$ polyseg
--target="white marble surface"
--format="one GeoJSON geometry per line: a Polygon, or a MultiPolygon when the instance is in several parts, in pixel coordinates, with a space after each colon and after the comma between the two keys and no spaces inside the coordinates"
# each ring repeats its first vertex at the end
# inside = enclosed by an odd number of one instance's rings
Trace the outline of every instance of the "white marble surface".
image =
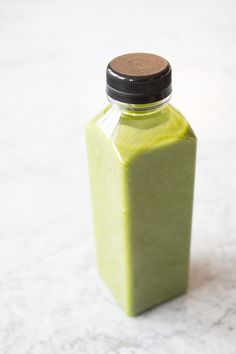
{"type": "Polygon", "coordinates": [[[20,1],[2,0],[0,6],[0,233],[0,354],[155,354],[236,353],[236,236],[235,185],[236,127],[235,79],[236,1],[106,1],[20,1]],[[118,54],[132,51],[149,51],[159,53],[169,58],[174,70],[174,89],[173,101],[187,116],[199,138],[193,231],[190,285],[188,294],[135,318],[127,318],[117,306],[97,276],[95,261],[84,137],[84,125],[106,102],[104,92],[104,72],[107,61],[118,54]]]}

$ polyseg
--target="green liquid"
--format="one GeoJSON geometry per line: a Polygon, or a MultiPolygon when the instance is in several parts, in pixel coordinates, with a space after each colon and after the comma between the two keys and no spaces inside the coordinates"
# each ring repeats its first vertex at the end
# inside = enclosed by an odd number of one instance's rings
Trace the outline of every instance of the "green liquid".
{"type": "Polygon", "coordinates": [[[187,288],[194,180],[196,141],[194,134],[184,117],[171,106],[168,105],[162,109],[148,114],[115,113],[110,106],[88,124],[87,131],[88,152],[96,239],[97,262],[100,273],[104,280],[119,303],[128,315],[134,316],[158,304],[185,292],[187,288]]]}

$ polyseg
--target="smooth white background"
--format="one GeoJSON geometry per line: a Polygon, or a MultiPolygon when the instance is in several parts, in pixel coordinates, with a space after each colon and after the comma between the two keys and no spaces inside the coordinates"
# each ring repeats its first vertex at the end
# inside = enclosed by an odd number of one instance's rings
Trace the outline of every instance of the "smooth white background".
{"type": "Polygon", "coordinates": [[[236,76],[236,1],[150,1],[110,1],[23,1],[1,0],[0,5],[0,310],[0,354],[7,354],[120,354],[217,353],[232,354],[236,352],[236,237],[235,186],[236,126],[235,80],[236,76]],[[105,91],[105,66],[114,56],[133,51],[153,52],[168,58],[173,68],[173,102],[186,116],[198,136],[198,153],[192,242],[190,284],[188,294],[135,318],[126,317],[102,284],[96,272],[84,132],[84,125],[106,104],[105,91]]]}

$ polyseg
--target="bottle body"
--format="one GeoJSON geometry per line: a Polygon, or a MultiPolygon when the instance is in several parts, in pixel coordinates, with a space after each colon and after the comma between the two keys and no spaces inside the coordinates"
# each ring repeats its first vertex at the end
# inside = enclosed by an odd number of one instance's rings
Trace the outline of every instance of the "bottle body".
{"type": "Polygon", "coordinates": [[[96,242],[97,261],[99,270],[102,277],[119,303],[128,315],[134,316],[162,302],[181,294],[186,291],[188,280],[189,257],[194,181],[196,142],[196,138],[191,128],[183,116],[169,104],[149,108],[141,110],[139,105],[132,105],[131,109],[120,108],[110,105],[87,125],[87,141],[96,242]]]}

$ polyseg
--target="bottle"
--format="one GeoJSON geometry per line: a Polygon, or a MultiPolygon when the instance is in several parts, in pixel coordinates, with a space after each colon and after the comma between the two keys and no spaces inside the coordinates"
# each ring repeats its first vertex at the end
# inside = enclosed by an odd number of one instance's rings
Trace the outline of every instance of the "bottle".
{"type": "Polygon", "coordinates": [[[171,93],[171,67],[167,60],[157,55],[145,53],[133,53],[117,57],[108,64],[106,73],[107,77],[106,91],[110,104],[87,125],[87,145],[92,197],[92,204],[96,238],[96,249],[98,269],[102,277],[119,304],[129,316],[134,316],[154,306],[186,292],[188,279],[192,212],[195,168],[196,138],[190,126],[182,114],[169,104],[171,93]]]}

